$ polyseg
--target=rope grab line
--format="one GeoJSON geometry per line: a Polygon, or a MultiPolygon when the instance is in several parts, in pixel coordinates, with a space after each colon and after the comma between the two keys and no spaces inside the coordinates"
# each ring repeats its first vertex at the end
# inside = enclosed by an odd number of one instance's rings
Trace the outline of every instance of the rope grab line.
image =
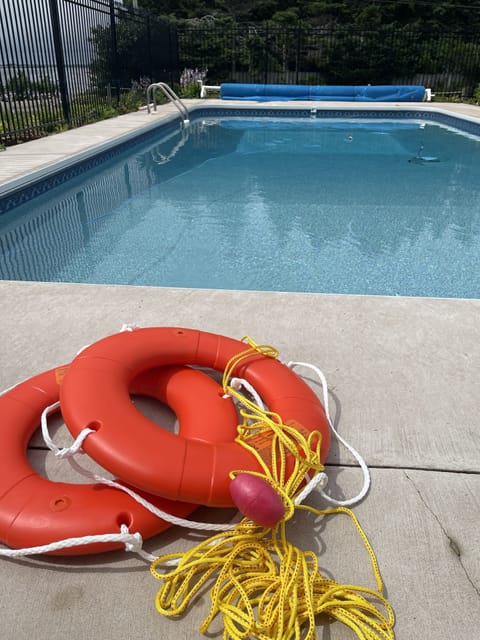
{"type": "Polygon", "coordinates": [[[296,503],[302,485],[309,472],[321,472],[320,454],[321,432],[311,432],[308,437],[284,424],[279,416],[261,408],[228,385],[228,371],[252,354],[252,349],[264,353],[268,346],[256,344],[247,337],[250,348],[235,357],[226,365],[223,388],[241,403],[240,415],[244,418],[236,441],[251,452],[264,470],[265,475],[250,471],[231,471],[230,478],[242,473],[263,477],[281,496],[285,506],[284,517],[273,527],[264,527],[245,518],[230,532],[218,534],[183,553],[165,554],[151,564],[151,575],[162,583],[156,598],[156,609],[164,616],[176,616],[184,613],[206,581],[214,581],[210,591],[211,609],[199,628],[202,633],[207,633],[215,617],[221,616],[225,640],[239,640],[249,637],[265,640],[313,640],[316,636],[316,614],[324,613],[353,629],[360,640],[393,640],[394,613],[383,593],[383,583],[374,552],[355,515],[345,506],[320,510],[296,503]],[[345,513],[351,518],[367,550],[378,589],[338,583],[322,577],[315,552],[303,551],[288,542],[286,527],[296,508],[304,509],[318,516],[345,513]],[[271,435],[271,469],[262,460],[261,453],[247,443],[252,432],[271,435]],[[293,470],[288,479],[285,474],[287,458],[293,458],[293,470]],[[178,563],[171,571],[167,566],[172,562],[178,563]]]}
{"type": "Polygon", "coordinates": [[[97,543],[121,543],[125,545],[125,551],[134,552],[148,562],[152,562],[156,557],[142,550],[143,542],[142,535],[138,532],[134,533],[130,532],[127,525],[121,523],[120,528],[120,532],[113,532],[109,534],[103,534],[69,538],[38,546],[19,549],[0,548],[0,556],[11,558],[16,558],[29,556],[46,554],[69,548],[97,543]]]}

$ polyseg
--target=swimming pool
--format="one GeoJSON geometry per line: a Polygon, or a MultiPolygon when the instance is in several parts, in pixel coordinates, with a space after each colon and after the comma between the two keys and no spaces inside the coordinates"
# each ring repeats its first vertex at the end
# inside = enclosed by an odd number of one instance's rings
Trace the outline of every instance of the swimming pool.
{"type": "Polygon", "coordinates": [[[449,126],[411,112],[374,114],[337,112],[321,115],[309,112],[282,118],[249,117],[239,110],[228,116],[206,110],[198,113],[187,130],[171,124],[122,150],[112,152],[65,176],[51,178],[33,194],[25,190],[9,200],[0,221],[0,277],[4,279],[105,283],[163,286],[365,294],[458,297],[480,297],[480,141],[473,133],[458,132],[449,126]]]}

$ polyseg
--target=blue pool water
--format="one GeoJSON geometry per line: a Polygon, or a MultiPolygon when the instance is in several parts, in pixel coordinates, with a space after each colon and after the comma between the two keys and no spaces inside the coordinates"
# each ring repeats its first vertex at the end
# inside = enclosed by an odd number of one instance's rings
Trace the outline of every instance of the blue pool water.
{"type": "Polygon", "coordinates": [[[188,129],[154,133],[143,146],[124,152],[0,216],[0,277],[4,279],[260,290],[449,297],[480,297],[480,140],[428,121],[282,119],[278,120],[226,118],[194,120],[188,129]]]}

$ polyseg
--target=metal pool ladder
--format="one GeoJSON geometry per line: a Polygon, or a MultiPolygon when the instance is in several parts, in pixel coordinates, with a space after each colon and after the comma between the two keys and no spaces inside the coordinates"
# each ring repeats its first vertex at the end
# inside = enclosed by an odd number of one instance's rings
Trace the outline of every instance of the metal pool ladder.
{"type": "Polygon", "coordinates": [[[185,125],[190,122],[188,109],[182,101],[169,85],[163,82],[157,82],[149,85],[147,89],[147,110],[150,115],[151,110],[150,103],[152,100],[154,112],[157,110],[156,93],[156,89],[160,89],[170,102],[174,104],[179,111],[185,125]]]}

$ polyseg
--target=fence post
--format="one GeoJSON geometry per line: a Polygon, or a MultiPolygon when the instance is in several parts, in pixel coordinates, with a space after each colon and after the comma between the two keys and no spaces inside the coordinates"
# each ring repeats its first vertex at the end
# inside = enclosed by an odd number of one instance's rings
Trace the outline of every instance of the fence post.
{"type": "Polygon", "coordinates": [[[71,123],[71,111],[66,74],[61,31],[58,8],[58,0],[49,0],[52,31],[56,64],[57,70],[63,115],[64,119],[69,126],[71,123]]]}
{"type": "Polygon", "coordinates": [[[301,47],[300,44],[300,40],[301,36],[299,24],[297,24],[296,29],[296,40],[295,63],[295,84],[298,84],[299,76],[299,71],[300,51],[301,47]]]}
{"type": "Polygon", "coordinates": [[[115,15],[115,4],[114,0],[109,0],[110,20],[111,48],[112,46],[111,71],[113,77],[112,81],[115,88],[115,93],[117,104],[118,105],[120,98],[120,83],[118,69],[118,54],[117,37],[115,15]]]}
{"type": "Polygon", "coordinates": [[[266,22],[265,26],[264,35],[265,39],[264,44],[264,84],[268,84],[268,66],[269,68],[268,61],[268,38],[269,36],[268,25],[266,22]]]}
{"type": "Polygon", "coordinates": [[[152,58],[153,58],[152,51],[152,45],[151,26],[151,22],[150,13],[146,17],[146,34],[147,40],[148,62],[148,76],[151,82],[153,77],[152,58]]]}

